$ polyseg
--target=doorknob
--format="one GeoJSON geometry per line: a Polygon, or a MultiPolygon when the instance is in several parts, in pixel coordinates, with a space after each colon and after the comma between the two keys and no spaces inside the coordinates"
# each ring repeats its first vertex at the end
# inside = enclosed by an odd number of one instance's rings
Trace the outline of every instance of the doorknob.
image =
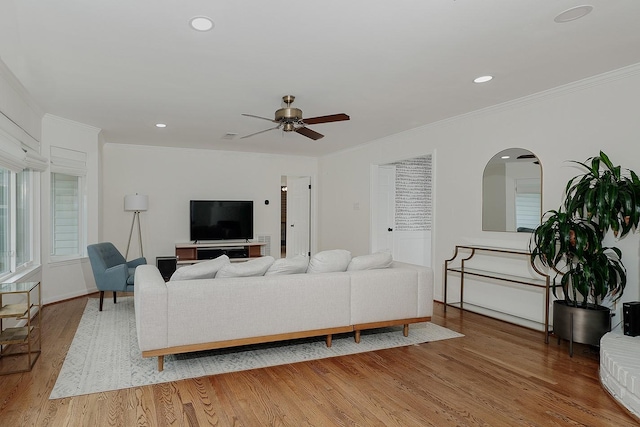
{"type": "Polygon", "coordinates": [[[290,227],[294,227],[296,225],[292,224],[291,223],[290,227]]]}
{"type": "Polygon", "coordinates": [[[388,228],[388,231],[391,232],[394,230],[392,228],[388,228]]]}

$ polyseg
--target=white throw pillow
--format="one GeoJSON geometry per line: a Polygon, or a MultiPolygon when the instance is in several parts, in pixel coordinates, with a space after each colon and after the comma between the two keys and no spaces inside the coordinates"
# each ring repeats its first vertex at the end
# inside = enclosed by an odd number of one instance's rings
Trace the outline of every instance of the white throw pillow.
{"type": "Polygon", "coordinates": [[[306,273],[308,265],[309,262],[307,257],[303,255],[297,255],[291,258],[282,258],[278,259],[270,266],[265,275],[278,275],[295,274],[306,273]]]}
{"type": "Polygon", "coordinates": [[[346,271],[348,265],[351,260],[351,252],[343,249],[337,249],[333,250],[322,251],[314,255],[309,262],[307,273],[316,273],[339,272],[346,271]]]}
{"type": "Polygon", "coordinates": [[[372,254],[364,255],[353,257],[348,266],[347,271],[378,269],[388,268],[391,264],[393,260],[391,254],[387,252],[377,252],[372,254]]]}
{"type": "Polygon", "coordinates": [[[262,257],[243,262],[233,263],[228,264],[222,267],[216,275],[216,278],[241,277],[263,276],[275,260],[271,255],[262,257]]]}
{"type": "Polygon", "coordinates": [[[179,268],[171,276],[170,281],[182,280],[203,279],[214,278],[219,270],[225,265],[230,263],[229,257],[225,254],[214,259],[200,262],[179,268]]]}

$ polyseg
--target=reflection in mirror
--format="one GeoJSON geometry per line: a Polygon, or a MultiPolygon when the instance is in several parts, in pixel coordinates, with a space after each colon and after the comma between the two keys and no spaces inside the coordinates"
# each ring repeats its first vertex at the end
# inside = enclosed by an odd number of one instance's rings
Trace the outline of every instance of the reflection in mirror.
{"type": "Polygon", "coordinates": [[[530,151],[518,148],[512,148],[501,151],[491,158],[484,169],[483,178],[483,193],[482,230],[487,231],[531,232],[540,224],[541,210],[542,184],[541,180],[542,170],[538,158],[530,151]]]}

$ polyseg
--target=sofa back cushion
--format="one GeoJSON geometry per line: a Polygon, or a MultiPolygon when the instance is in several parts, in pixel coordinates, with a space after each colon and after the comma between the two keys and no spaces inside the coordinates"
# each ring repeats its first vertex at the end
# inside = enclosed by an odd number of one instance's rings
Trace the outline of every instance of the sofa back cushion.
{"type": "Polygon", "coordinates": [[[263,276],[275,260],[271,255],[262,257],[243,262],[225,264],[216,274],[216,278],[241,277],[263,276]]]}
{"type": "Polygon", "coordinates": [[[307,273],[317,273],[340,272],[345,272],[351,260],[351,252],[343,249],[336,249],[334,250],[329,250],[318,252],[317,254],[313,255],[309,262],[307,273]]]}
{"type": "Polygon", "coordinates": [[[307,270],[309,261],[307,257],[303,255],[297,255],[291,258],[282,258],[278,259],[270,266],[265,275],[275,275],[296,274],[305,273],[307,270]]]}
{"type": "Polygon", "coordinates": [[[393,261],[391,253],[385,252],[376,252],[376,253],[358,256],[352,258],[347,268],[347,271],[367,270],[376,269],[386,268],[390,267],[393,261]]]}
{"type": "Polygon", "coordinates": [[[191,265],[178,268],[171,276],[170,281],[214,278],[219,270],[224,266],[229,264],[230,260],[227,255],[223,255],[214,259],[200,262],[191,265]]]}

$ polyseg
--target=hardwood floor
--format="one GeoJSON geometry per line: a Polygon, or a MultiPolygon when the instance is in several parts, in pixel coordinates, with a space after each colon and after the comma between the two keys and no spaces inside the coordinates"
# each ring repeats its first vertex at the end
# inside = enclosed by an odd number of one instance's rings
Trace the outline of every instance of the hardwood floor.
{"type": "Polygon", "coordinates": [[[433,322],[464,334],[464,338],[315,361],[55,400],[47,400],[87,302],[98,304],[93,295],[47,306],[43,310],[43,353],[31,372],[0,377],[0,426],[282,426],[631,426],[639,424],[602,389],[598,377],[598,352],[592,348],[576,345],[574,357],[568,358],[568,343],[546,345],[540,333],[471,313],[449,309],[445,318],[441,304],[436,303],[433,322]]]}

